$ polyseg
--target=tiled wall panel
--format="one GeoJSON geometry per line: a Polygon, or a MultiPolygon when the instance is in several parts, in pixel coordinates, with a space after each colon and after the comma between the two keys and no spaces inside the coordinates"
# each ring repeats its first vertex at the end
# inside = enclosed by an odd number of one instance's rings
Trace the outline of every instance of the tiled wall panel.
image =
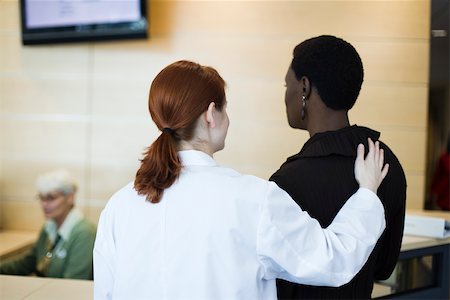
{"type": "Polygon", "coordinates": [[[149,118],[147,103],[149,85],[156,74],[167,64],[180,59],[188,59],[216,67],[227,82],[228,107],[231,123],[225,150],[216,155],[218,161],[242,172],[268,178],[288,156],[297,152],[308,138],[308,133],[290,129],[285,118],[284,97],[284,79],[294,45],[307,38],[322,34],[338,35],[352,43],[360,53],[365,66],[365,81],[358,101],[350,115],[352,123],[371,127],[382,132],[381,138],[395,151],[404,167],[408,181],[408,208],[423,207],[424,191],[429,31],[429,1],[175,1],[149,0],[150,36],[147,40],[32,46],[21,46],[20,38],[19,0],[0,0],[0,227],[15,229],[38,229],[44,219],[35,199],[34,180],[39,173],[59,167],[68,168],[80,181],[80,190],[77,203],[95,223],[102,208],[113,192],[133,179],[143,151],[159,133],[149,118]]]}

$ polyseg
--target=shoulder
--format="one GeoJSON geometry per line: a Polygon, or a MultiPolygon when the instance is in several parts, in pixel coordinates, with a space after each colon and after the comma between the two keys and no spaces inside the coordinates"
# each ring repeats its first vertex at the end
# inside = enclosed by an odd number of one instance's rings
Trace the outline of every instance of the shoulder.
{"type": "Polygon", "coordinates": [[[389,170],[387,175],[378,189],[378,195],[385,208],[386,219],[391,221],[395,218],[398,218],[397,214],[399,213],[404,214],[406,205],[407,183],[405,172],[399,160],[392,150],[384,143],[380,140],[380,146],[384,151],[385,157],[384,161],[389,164],[389,170]]]}
{"type": "Polygon", "coordinates": [[[76,224],[72,230],[71,236],[75,238],[82,236],[83,237],[90,238],[95,237],[96,231],[96,226],[87,219],[83,218],[76,224]]]}
{"type": "Polygon", "coordinates": [[[268,181],[259,177],[253,175],[247,174],[243,174],[233,169],[225,167],[219,167],[221,173],[222,173],[231,179],[235,180],[236,182],[249,188],[258,186],[263,187],[268,187],[271,183],[268,181]]]}
{"type": "Polygon", "coordinates": [[[96,227],[94,224],[84,217],[75,225],[74,230],[75,231],[90,232],[94,232],[95,234],[96,227]]]}
{"type": "Polygon", "coordinates": [[[405,177],[404,171],[402,166],[398,158],[388,145],[384,143],[384,142],[380,140],[380,148],[384,149],[385,157],[385,162],[390,164],[388,176],[390,172],[392,176],[394,174],[397,176],[405,177]]]}
{"type": "Polygon", "coordinates": [[[187,190],[200,188],[198,189],[218,194],[220,198],[237,199],[246,199],[245,203],[257,202],[261,200],[267,192],[267,189],[270,185],[269,181],[263,179],[253,175],[244,174],[231,168],[218,165],[213,167],[196,167],[187,169],[180,178],[179,185],[175,188],[189,189],[187,190]]]}
{"type": "Polygon", "coordinates": [[[270,199],[276,198],[277,199],[281,199],[285,197],[286,192],[280,188],[278,182],[274,181],[269,181],[258,177],[253,175],[241,175],[237,181],[237,190],[241,195],[244,198],[250,199],[254,198],[259,205],[265,205],[264,203],[270,199]]]}
{"type": "Polygon", "coordinates": [[[250,186],[257,185],[263,185],[268,184],[268,181],[253,175],[244,174],[232,168],[225,166],[218,165],[213,167],[202,167],[204,166],[196,167],[196,166],[185,169],[180,177],[183,180],[202,181],[211,183],[216,182],[221,185],[225,186],[236,185],[246,185],[250,186]]]}
{"type": "Polygon", "coordinates": [[[119,199],[123,197],[129,196],[137,194],[136,190],[134,188],[134,184],[133,182],[129,182],[128,184],[124,186],[120,189],[114,193],[110,200],[114,201],[118,201],[114,199],[119,199]]]}
{"type": "Polygon", "coordinates": [[[122,218],[129,215],[132,210],[138,211],[142,209],[142,204],[146,203],[146,197],[138,194],[134,187],[134,182],[129,182],[129,183],[114,193],[107,202],[100,215],[98,223],[98,227],[97,234],[100,229],[107,223],[114,222],[118,218],[122,218]]]}
{"type": "MultiPolygon", "coordinates": [[[[366,127],[357,126],[355,127],[359,129],[358,130],[377,133],[377,138],[370,136],[368,137],[372,137],[372,139],[378,140],[380,143],[380,149],[381,147],[384,151],[385,157],[385,162],[390,164],[390,169],[389,173],[398,177],[405,177],[402,165],[392,149],[382,140],[382,133],[380,133],[370,128],[366,127]]],[[[365,140],[364,143],[367,149],[367,143],[365,140]]],[[[389,181],[388,177],[385,181],[389,181]]]]}
{"type": "Polygon", "coordinates": [[[315,164],[318,160],[317,159],[313,160],[306,158],[302,158],[301,154],[297,154],[288,158],[271,176],[269,180],[275,182],[279,185],[282,185],[286,183],[286,181],[297,180],[307,174],[312,175],[308,171],[311,167],[316,168],[315,164]]]}
{"type": "Polygon", "coordinates": [[[138,194],[137,192],[134,188],[134,184],[133,182],[129,182],[128,184],[123,187],[113,194],[107,203],[105,209],[113,209],[122,206],[125,202],[129,202],[129,200],[135,199],[139,198],[140,199],[146,198],[145,197],[138,194]]]}
{"type": "Polygon", "coordinates": [[[43,226],[39,232],[38,238],[37,239],[35,243],[35,244],[39,245],[44,244],[46,243],[48,234],[47,233],[45,229],[45,226],[43,226]]]}

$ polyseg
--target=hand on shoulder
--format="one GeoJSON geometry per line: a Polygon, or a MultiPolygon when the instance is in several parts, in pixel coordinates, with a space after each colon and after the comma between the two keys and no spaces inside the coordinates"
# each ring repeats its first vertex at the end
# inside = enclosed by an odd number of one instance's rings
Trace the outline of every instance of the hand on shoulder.
{"type": "Polygon", "coordinates": [[[384,150],[380,148],[379,142],[377,140],[375,143],[368,137],[368,144],[369,150],[367,155],[364,159],[364,145],[359,143],[357,150],[357,156],[354,169],[355,173],[355,177],[360,187],[367,188],[371,190],[376,194],[378,188],[383,180],[386,176],[389,168],[389,164],[384,164],[384,150]]]}

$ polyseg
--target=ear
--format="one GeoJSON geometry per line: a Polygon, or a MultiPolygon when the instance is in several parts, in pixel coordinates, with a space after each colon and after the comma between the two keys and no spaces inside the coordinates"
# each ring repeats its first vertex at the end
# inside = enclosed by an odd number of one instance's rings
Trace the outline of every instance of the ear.
{"type": "Polygon", "coordinates": [[[214,128],[215,126],[214,111],[215,113],[215,103],[213,102],[211,102],[208,107],[208,108],[206,112],[206,119],[207,123],[210,128],[214,128]]]}
{"type": "Polygon", "coordinates": [[[305,96],[307,100],[310,96],[311,92],[311,84],[309,78],[305,76],[301,77],[299,84],[300,83],[301,90],[303,95],[305,95],[305,96]]]}
{"type": "Polygon", "coordinates": [[[66,196],[67,197],[67,201],[69,202],[71,206],[74,206],[75,194],[76,193],[72,193],[66,196]]]}

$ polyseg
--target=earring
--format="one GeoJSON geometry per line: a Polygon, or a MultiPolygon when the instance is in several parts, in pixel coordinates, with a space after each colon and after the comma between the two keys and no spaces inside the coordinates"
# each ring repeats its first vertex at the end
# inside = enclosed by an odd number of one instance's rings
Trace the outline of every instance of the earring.
{"type": "Polygon", "coordinates": [[[302,103],[301,116],[301,120],[304,120],[305,118],[305,114],[306,100],[306,96],[304,95],[302,95],[302,103]]]}

